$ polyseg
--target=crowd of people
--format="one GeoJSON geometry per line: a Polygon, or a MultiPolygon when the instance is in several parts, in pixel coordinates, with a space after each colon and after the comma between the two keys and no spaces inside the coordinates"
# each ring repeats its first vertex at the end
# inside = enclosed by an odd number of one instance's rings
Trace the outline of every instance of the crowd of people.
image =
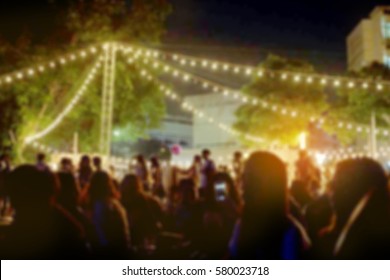
{"type": "Polygon", "coordinates": [[[0,255],[2,259],[390,259],[390,209],[389,178],[380,164],[370,158],[350,159],[338,162],[332,175],[324,174],[302,150],[295,165],[295,176],[289,180],[286,163],[273,153],[264,151],[254,152],[244,159],[240,151],[233,154],[231,168],[215,165],[210,150],[205,150],[199,155],[195,155],[191,167],[187,169],[162,167],[158,157],[153,157],[148,161],[141,155],[137,156],[128,173],[122,178],[117,178],[113,169],[105,170],[102,160],[98,157],[82,156],[77,169],[70,158],[63,158],[57,171],[53,171],[46,162],[45,154],[38,154],[36,164],[12,166],[9,156],[3,155],[0,159],[0,178],[1,216],[11,222],[0,224],[0,255]]]}

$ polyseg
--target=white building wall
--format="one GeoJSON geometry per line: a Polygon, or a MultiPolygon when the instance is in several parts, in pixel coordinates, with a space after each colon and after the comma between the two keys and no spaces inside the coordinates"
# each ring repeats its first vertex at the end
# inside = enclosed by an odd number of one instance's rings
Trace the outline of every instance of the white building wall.
{"type": "Polygon", "coordinates": [[[363,19],[353,30],[347,37],[347,48],[348,66],[349,70],[359,70],[364,67],[368,66],[374,62],[378,62],[390,66],[390,60],[388,43],[390,38],[390,6],[379,6],[372,11],[369,19],[363,19]]]}
{"type": "MultiPolygon", "coordinates": [[[[204,112],[206,116],[214,119],[216,123],[221,123],[229,127],[232,126],[235,121],[235,112],[241,104],[237,101],[223,98],[219,93],[211,93],[209,94],[186,97],[186,101],[194,107],[204,112]]],[[[236,147],[239,145],[236,137],[220,129],[217,125],[210,123],[204,118],[193,116],[193,147],[196,149],[219,147],[236,147]]]]}

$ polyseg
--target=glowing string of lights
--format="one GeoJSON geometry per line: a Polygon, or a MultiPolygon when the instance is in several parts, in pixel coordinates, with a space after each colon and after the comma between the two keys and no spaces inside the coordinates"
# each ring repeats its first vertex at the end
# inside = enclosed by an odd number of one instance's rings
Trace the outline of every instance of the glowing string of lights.
{"type": "Polygon", "coordinates": [[[351,148],[343,149],[338,150],[325,153],[328,159],[332,159],[339,160],[339,159],[354,158],[370,157],[379,158],[385,158],[389,156],[390,156],[390,147],[380,147],[375,155],[370,154],[367,150],[363,151],[356,150],[351,148]]]}
{"type": "Polygon", "coordinates": [[[30,78],[32,78],[44,73],[49,70],[53,70],[60,66],[63,66],[71,62],[76,61],[80,59],[85,59],[91,55],[95,55],[99,53],[99,47],[91,46],[93,47],[86,48],[82,50],[67,54],[66,55],[62,55],[56,58],[44,63],[39,63],[29,67],[24,68],[20,70],[15,71],[5,74],[0,75],[0,86],[12,85],[13,83],[30,78]]]}
{"type": "Polygon", "coordinates": [[[242,133],[232,128],[225,124],[219,122],[202,111],[194,107],[191,103],[187,101],[185,102],[181,101],[179,95],[170,89],[152,76],[145,68],[140,71],[141,78],[142,77],[148,81],[152,81],[159,84],[159,88],[164,94],[168,98],[181,104],[182,109],[186,110],[186,111],[190,112],[198,117],[207,121],[207,122],[216,126],[223,131],[230,134],[234,136],[240,136],[244,138],[249,141],[256,143],[264,143],[264,139],[259,137],[248,134],[242,133]]]}
{"type": "Polygon", "coordinates": [[[37,141],[32,141],[34,142],[29,142],[28,144],[35,149],[39,150],[40,151],[50,154],[56,153],[60,152],[58,150],[43,144],[37,141]]]}
{"type": "Polygon", "coordinates": [[[359,87],[365,90],[369,90],[370,89],[379,92],[386,90],[390,90],[390,81],[383,80],[377,81],[366,79],[353,78],[320,74],[286,71],[281,71],[262,68],[260,70],[258,67],[209,59],[205,59],[192,56],[175,53],[171,53],[166,51],[162,51],[152,50],[147,48],[123,45],[123,50],[136,50],[141,54],[151,57],[158,58],[156,57],[167,58],[178,63],[182,66],[189,66],[193,68],[198,67],[212,71],[227,72],[239,75],[251,76],[256,75],[259,77],[264,77],[266,73],[274,77],[280,77],[281,80],[285,81],[292,80],[295,82],[302,82],[310,85],[316,83],[323,86],[332,86],[336,88],[354,89],[359,87]]]}
{"type": "MultiPolygon", "coordinates": [[[[154,57],[154,63],[149,63],[149,58],[144,58],[143,63],[148,66],[152,65],[153,69],[161,69],[166,73],[170,74],[174,78],[179,79],[185,82],[192,82],[196,84],[201,84],[206,89],[210,88],[214,92],[223,94],[226,97],[232,97],[236,100],[240,101],[244,104],[260,105],[265,109],[271,110],[272,112],[280,114],[287,117],[291,117],[295,118],[305,114],[300,113],[295,110],[267,101],[265,101],[260,98],[251,98],[246,96],[241,92],[208,80],[193,74],[171,66],[165,63],[160,62],[154,57]]],[[[368,125],[359,125],[347,122],[339,121],[337,123],[337,128],[351,131],[355,131],[358,133],[370,133],[370,129],[368,125]]],[[[318,124],[324,124],[325,120],[323,117],[307,116],[310,121],[318,120],[318,124]]],[[[390,134],[389,130],[385,129],[378,129],[375,130],[377,135],[389,136],[390,134]]],[[[143,55],[136,51],[134,56],[128,60],[129,63],[133,63],[134,59],[139,59],[143,55]]],[[[124,53],[133,52],[131,49],[125,49],[124,53]]]]}
{"type": "Polygon", "coordinates": [[[74,96],[62,112],[56,117],[54,121],[43,130],[33,135],[29,136],[25,139],[25,143],[29,144],[35,141],[44,137],[54,130],[73,109],[77,104],[81,98],[88,89],[88,87],[92,81],[95,77],[98,71],[102,64],[102,57],[99,57],[95,63],[80,87],[76,92],[74,96]]]}

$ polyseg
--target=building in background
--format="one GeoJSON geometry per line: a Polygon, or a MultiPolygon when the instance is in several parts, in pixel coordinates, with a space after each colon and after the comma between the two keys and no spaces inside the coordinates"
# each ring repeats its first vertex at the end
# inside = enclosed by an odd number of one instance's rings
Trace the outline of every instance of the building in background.
{"type": "Polygon", "coordinates": [[[160,128],[151,130],[148,133],[151,139],[157,140],[167,145],[179,145],[183,148],[192,148],[193,144],[193,126],[191,118],[189,116],[177,115],[176,116],[168,115],[164,119],[160,128]]]}
{"type": "Polygon", "coordinates": [[[374,62],[378,62],[387,66],[390,67],[390,6],[378,6],[370,14],[369,18],[361,20],[360,22],[347,37],[347,47],[348,69],[353,71],[357,71],[365,67],[370,65],[374,62]]]}
{"type": "Polygon", "coordinates": [[[227,98],[222,98],[220,93],[210,93],[201,95],[189,96],[185,98],[185,101],[204,112],[205,116],[215,119],[215,123],[214,124],[207,121],[206,117],[202,117],[194,114],[193,119],[193,148],[198,149],[202,149],[207,148],[211,149],[216,148],[226,148],[231,147],[236,148],[239,146],[237,137],[234,136],[218,127],[218,124],[222,124],[227,127],[231,127],[235,121],[235,112],[241,104],[238,101],[227,98]]]}

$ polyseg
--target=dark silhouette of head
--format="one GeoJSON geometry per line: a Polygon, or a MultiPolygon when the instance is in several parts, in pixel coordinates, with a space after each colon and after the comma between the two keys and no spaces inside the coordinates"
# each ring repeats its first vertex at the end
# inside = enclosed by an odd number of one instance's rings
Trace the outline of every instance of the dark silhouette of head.
{"type": "Polygon", "coordinates": [[[330,186],[333,198],[334,205],[338,219],[344,220],[348,217],[355,206],[364,195],[371,191],[373,191],[375,199],[384,200],[388,201],[387,177],[383,169],[380,164],[373,160],[368,158],[364,158],[360,159],[352,159],[343,161],[338,164],[336,168],[336,171],[330,186]]]}
{"type": "Polygon", "coordinates": [[[100,157],[96,156],[93,159],[93,164],[96,170],[101,170],[102,168],[102,161],[100,157]]]}
{"type": "Polygon", "coordinates": [[[36,159],[37,157],[37,161],[40,162],[44,162],[46,158],[46,155],[43,153],[38,153],[36,159]]]}
{"type": "Polygon", "coordinates": [[[136,160],[139,164],[144,165],[146,165],[144,156],[140,154],[136,156],[136,160]]]}
{"type": "Polygon", "coordinates": [[[115,195],[114,186],[112,181],[110,177],[107,173],[102,171],[99,171],[94,173],[91,179],[91,182],[89,191],[89,195],[90,199],[92,202],[99,201],[103,201],[114,197],[115,195]]]}
{"type": "Polygon", "coordinates": [[[267,215],[271,215],[284,216],[286,212],[287,186],[287,173],[285,164],[276,156],[268,152],[259,151],[252,154],[247,161],[244,168],[243,177],[243,183],[245,207],[244,208],[246,212],[253,212],[255,216],[261,213],[267,213],[267,215]]]}
{"type": "Polygon", "coordinates": [[[86,168],[90,168],[91,164],[91,160],[89,156],[87,155],[83,155],[81,158],[79,168],[80,166],[80,169],[86,168]]]}
{"type": "Polygon", "coordinates": [[[243,175],[244,206],[242,212],[240,233],[238,239],[238,253],[241,258],[257,258],[258,248],[262,248],[262,253],[267,258],[277,259],[281,257],[280,255],[283,237],[287,229],[289,224],[287,216],[287,177],[286,166],[278,157],[273,154],[268,152],[259,151],[251,154],[245,165],[243,175]]]}
{"type": "Polygon", "coordinates": [[[193,160],[195,164],[196,163],[200,163],[201,161],[201,156],[199,155],[195,155],[193,160]]]}
{"type": "Polygon", "coordinates": [[[8,192],[12,203],[17,213],[20,212],[27,211],[27,212],[48,207],[51,203],[59,187],[57,178],[49,171],[39,171],[35,166],[29,165],[23,165],[18,167],[13,171],[11,172],[7,186],[8,192]]]}
{"type": "Polygon", "coordinates": [[[346,238],[335,247],[334,254],[336,258],[345,259],[389,259],[390,253],[390,241],[388,237],[390,236],[390,198],[387,186],[387,177],[383,169],[380,164],[373,160],[368,158],[345,160],[338,164],[331,186],[332,195],[334,207],[336,214],[336,227],[334,227],[334,233],[341,237],[341,234],[346,234],[346,238]]]}
{"type": "Polygon", "coordinates": [[[202,155],[203,159],[207,159],[205,160],[209,159],[209,158],[211,154],[210,150],[206,149],[205,148],[202,152],[202,155]]]}
{"type": "Polygon", "coordinates": [[[70,158],[64,157],[66,158],[62,158],[60,162],[60,167],[62,171],[71,171],[72,169],[72,160],[70,158]]]}
{"type": "Polygon", "coordinates": [[[160,166],[160,164],[158,158],[156,156],[152,156],[154,157],[151,157],[150,161],[151,163],[151,167],[154,168],[159,168],[160,166]]]}
{"type": "Polygon", "coordinates": [[[240,151],[236,151],[234,154],[234,160],[237,161],[241,161],[242,159],[242,153],[240,151]]]}
{"type": "Polygon", "coordinates": [[[58,172],[57,175],[60,184],[60,188],[59,193],[57,197],[57,202],[62,205],[66,207],[75,207],[77,206],[79,202],[80,190],[77,182],[75,178],[71,173],[67,172],[58,172]]]}

